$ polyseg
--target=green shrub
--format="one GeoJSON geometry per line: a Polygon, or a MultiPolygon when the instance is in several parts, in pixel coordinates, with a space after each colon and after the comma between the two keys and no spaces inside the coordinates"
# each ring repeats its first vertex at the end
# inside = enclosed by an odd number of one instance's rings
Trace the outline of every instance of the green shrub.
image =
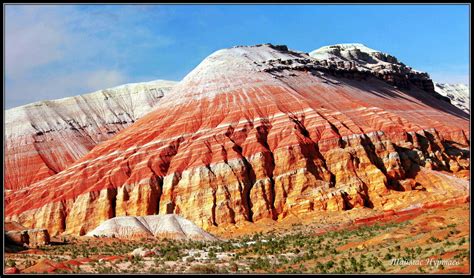
{"type": "Polygon", "coordinates": [[[194,273],[201,273],[208,274],[219,273],[219,269],[213,264],[207,264],[205,265],[193,265],[190,270],[194,273]]]}

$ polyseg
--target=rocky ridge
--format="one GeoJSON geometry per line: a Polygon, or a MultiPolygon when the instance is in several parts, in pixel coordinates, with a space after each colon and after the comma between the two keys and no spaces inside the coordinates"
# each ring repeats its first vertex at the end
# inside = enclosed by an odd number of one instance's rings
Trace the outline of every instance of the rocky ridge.
{"type": "Polygon", "coordinates": [[[123,129],[127,127],[153,109],[164,95],[173,87],[176,82],[159,80],[149,82],[128,84],[87,94],[62,99],[38,102],[6,110],[5,115],[5,138],[6,142],[5,159],[5,170],[4,185],[6,190],[13,190],[25,187],[59,172],[87,153],[96,145],[110,138],[123,129]]]}
{"type": "Polygon", "coordinates": [[[339,44],[322,47],[311,52],[309,55],[319,61],[324,65],[334,68],[342,68],[348,70],[356,70],[359,72],[369,72],[373,75],[387,82],[392,85],[402,88],[409,88],[410,86],[415,86],[440,99],[450,103],[450,99],[435,93],[433,82],[427,73],[415,70],[401,62],[395,57],[389,54],[376,50],[370,48],[362,44],[356,43],[349,44],[339,44]]]}
{"type": "Polygon", "coordinates": [[[65,170],[49,178],[6,195],[6,218],[30,227],[46,227],[53,233],[86,234],[107,219],[125,215],[179,214],[205,229],[211,226],[223,226],[266,219],[278,220],[289,215],[321,210],[339,211],[365,207],[386,210],[409,206],[412,202],[422,202],[464,196],[468,187],[464,178],[469,172],[469,121],[464,112],[407,81],[408,88],[395,87],[368,72],[327,67],[305,53],[292,51],[285,47],[266,44],[256,46],[225,49],[213,53],[171,90],[160,102],[160,107],[138,120],[131,126],[97,147],[65,170]]]}

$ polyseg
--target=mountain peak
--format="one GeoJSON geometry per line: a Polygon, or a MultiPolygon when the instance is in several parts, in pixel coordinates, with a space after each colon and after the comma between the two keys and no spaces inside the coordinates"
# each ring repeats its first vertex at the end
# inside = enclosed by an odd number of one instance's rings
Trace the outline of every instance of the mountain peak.
{"type": "Polygon", "coordinates": [[[216,95],[231,91],[238,88],[244,88],[250,84],[273,84],[275,81],[264,72],[271,69],[287,67],[289,65],[295,66],[302,65],[306,62],[312,59],[308,54],[301,52],[290,50],[286,45],[275,45],[267,43],[250,46],[236,46],[215,51],[205,59],[179,83],[174,91],[170,93],[177,97],[169,98],[165,103],[172,105],[191,99],[198,99],[204,97],[212,97],[216,95]]]}
{"type": "Polygon", "coordinates": [[[318,49],[313,51],[315,54],[332,49],[347,50],[359,50],[363,52],[370,53],[383,53],[380,51],[372,49],[361,43],[341,43],[343,44],[339,44],[324,46],[318,49]]]}
{"type": "MultiPolygon", "coordinates": [[[[315,211],[331,211],[365,207],[380,210],[394,209],[420,202],[434,201],[465,192],[469,182],[449,176],[440,188],[432,186],[432,178],[438,179],[442,173],[415,181],[410,174],[424,167],[427,173],[440,170],[466,175],[468,162],[467,151],[450,155],[448,143],[469,149],[469,123],[464,113],[452,106],[448,106],[419,89],[431,81],[394,72],[375,76],[370,72],[361,73],[356,69],[320,62],[305,53],[293,51],[284,46],[265,44],[224,49],[213,53],[159,101],[160,105],[111,138],[97,145],[73,164],[49,177],[24,187],[10,191],[5,196],[5,221],[17,221],[23,225],[46,228],[53,236],[61,234],[85,235],[112,217],[178,214],[204,229],[223,228],[265,220],[278,220],[293,214],[314,215],[315,211]],[[398,183],[405,190],[415,191],[420,187],[427,190],[400,202],[398,183]],[[398,90],[404,84],[416,84],[410,90],[398,90]]],[[[79,124],[71,123],[73,130],[65,137],[62,128],[56,141],[49,140],[54,133],[43,129],[33,138],[30,149],[22,148],[23,138],[14,147],[26,153],[38,146],[47,146],[37,159],[68,149],[77,149],[60,143],[90,130],[85,139],[107,131],[102,127],[91,129],[87,122],[76,120],[79,124]]],[[[12,178],[21,177],[30,160],[10,166],[12,178]]],[[[88,110],[82,109],[76,113],[87,120],[88,110]]],[[[353,56],[363,62],[364,55],[354,51],[353,56]]],[[[47,171],[52,164],[48,161],[40,170],[47,171]]],[[[92,109],[102,116],[103,107],[92,109]]],[[[58,113],[53,123],[62,118],[64,113],[58,113]]],[[[122,125],[123,118],[119,118],[113,125],[122,125]]],[[[128,108],[127,98],[122,103],[128,108]]],[[[14,151],[10,157],[18,157],[14,151]]],[[[70,111],[65,107],[59,111],[70,111]]]]}
{"type": "Polygon", "coordinates": [[[373,70],[400,68],[407,68],[413,70],[404,64],[398,61],[396,57],[368,47],[360,43],[348,43],[344,44],[340,44],[325,46],[310,52],[310,56],[318,60],[327,60],[337,62],[354,62],[359,69],[372,71],[373,70]]]}
{"type": "Polygon", "coordinates": [[[339,68],[348,68],[360,71],[367,71],[380,78],[385,80],[391,84],[402,87],[409,87],[408,80],[424,90],[430,92],[434,92],[432,81],[427,73],[415,70],[401,62],[395,57],[391,55],[368,47],[359,43],[351,43],[347,44],[340,44],[325,46],[310,52],[311,57],[321,62],[334,65],[339,68]]]}
{"type": "Polygon", "coordinates": [[[241,70],[241,66],[249,69],[258,70],[258,66],[269,60],[287,60],[299,58],[305,53],[289,50],[286,45],[275,45],[268,43],[264,44],[260,44],[249,46],[236,46],[229,48],[227,48],[216,51],[203,60],[203,61],[193,72],[201,70],[204,68],[220,68],[224,66],[234,69],[241,70]]]}

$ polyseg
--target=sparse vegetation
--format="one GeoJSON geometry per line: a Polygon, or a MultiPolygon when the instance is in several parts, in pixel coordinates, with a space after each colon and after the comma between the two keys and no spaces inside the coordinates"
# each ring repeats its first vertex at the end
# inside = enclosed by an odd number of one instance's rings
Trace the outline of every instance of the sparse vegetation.
{"type": "Polygon", "coordinates": [[[402,222],[377,223],[373,225],[351,227],[315,235],[311,229],[304,225],[294,225],[290,231],[285,233],[268,232],[236,237],[226,241],[210,242],[166,240],[153,239],[133,240],[104,239],[98,238],[78,240],[59,238],[61,244],[45,246],[40,249],[44,254],[8,254],[5,266],[16,266],[20,269],[31,267],[41,258],[46,258],[54,263],[63,263],[66,267],[55,269],[54,273],[199,273],[203,274],[224,273],[377,273],[405,271],[409,273],[426,273],[449,270],[449,266],[408,266],[392,264],[392,260],[406,260],[424,259],[452,254],[452,259],[468,264],[469,257],[468,234],[460,221],[433,229],[428,235],[420,234],[410,234],[410,228],[415,224],[410,220],[402,222]],[[132,251],[140,247],[158,251],[153,255],[143,257],[130,255],[132,251]],[[389,237],[385,240],[383,235],[393,235],[404,231],[405,236],[396,240],[389,237]],[[413,242],[422,243],[421,247],[413,242]],[[71,260],[77,263],[70,264],[71,260]]]}

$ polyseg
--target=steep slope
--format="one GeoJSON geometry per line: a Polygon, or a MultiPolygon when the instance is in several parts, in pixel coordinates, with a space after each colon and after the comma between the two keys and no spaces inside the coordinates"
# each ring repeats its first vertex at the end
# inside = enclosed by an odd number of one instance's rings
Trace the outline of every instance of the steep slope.
{"type": "Polygon", "coordinates": [[[194,223],[175,214],[168,214],[166,215],[152,215],[136,217],[132,216],[127,216],[115,217],[104,222],[96,228],[88,233],[87,236],[101,236],[123,238],[140,238],[150,236],[161,238],[204,240],[217,240],[217,238],[197,227],[194,223]]]}
{"type": "Polygon", "coordinates": [[[79,158],[83,156],[95,146],[101,142],[108,139],[153,109],[161,99],[172,87],[177,82],[159,80],[143,83],[128,84],[88,94],[48,101],[43,101],[6,110],[5,115],[5,140],[6,140],[4,185],[7,190],[19,189],[58,173],[79,158]]]}
{"type": "Polygon", "coordinates": [[[469,108],[469,91],[467,86],[463,84],[447,84],[435,83],[430,79],[428,74],[415,70],[401,62],[395,57],[391,55],[368,47],[359,43],[350,43],[348,44],[340,44],[325,46],[311,52],[310,56],[325,64],[338,68],[353,69],[360,71],[369,71],[379,78],[386,81],[391,84],[405,88],[410,84],[406,82],[411,82],[416,86],[426,91],[431,93],[435,92],[440,95],[432,94],[436,97],[451,103],[465,112],[470,113],[469,108]]]}
{"type": "Polygon", "coordinates": [[[160,108],[146,115],[108,141],[101,144],[63,171],[30,187],[6,194],[6,221],[16,221],[28,227],[46,227],[53,233],[85,234],[112,217],[175,213],[192,221],[201,227],[232,225],[244,221],[258,221],[265,218],[278,219],[294,213],[299,215],[312,210],[344,210],[360,207],[391,209],[408,206],[413,203],[438,200],[466,194],[466,188],[454,174],[462,177],[469,168],[469,124],[467,114],[407,81],[408,89],[395,88],[369,72],[329,67],[303,53],[289,50],[285,47],[266,44],[248,47],[238,47],[217,51],[208,57],[161,100],[160,108]]]}
{"type": "Polygon", "coordinates": [[[427,73],[415,70],[401,62],[395,57],[389,54],[376,50],[370,48],[360,43],[351,43],[349,44],[340,44],[325,46],[311,52],[310,56],[330,66],[351,70],[366,71],[370,72],[375,76],[391,84],[401,88],[409,88],[410,84],[415,86],[425,91],[442,100],[450,102],[449,98],[446,98],[435,93],[434,86],[432,81],[427,73]]]}
{"type": "Polygon", "coordinates": [[[454,84],[438,83],[434,83],[434,88],[436,92],[450,99],[452,104],[459,108],[467,113],[470,113],[470,98],[469,89],[467,85],[463,84],[454,84]]]}
{"type": "Polygon", "coordinates": [[[389,71],[397,68],[401,71],[412,71],[415,73],[419,72],[412,69],[401,62],[397,58],[393,56],[371,48],[359,43],[350,43],[346,44],[338,44],[321,47],[309,53],[310,56],[320,61],[326,61],[329,63],[351,63],[353,67],[359,70],[376,71],[389,71]]]}

